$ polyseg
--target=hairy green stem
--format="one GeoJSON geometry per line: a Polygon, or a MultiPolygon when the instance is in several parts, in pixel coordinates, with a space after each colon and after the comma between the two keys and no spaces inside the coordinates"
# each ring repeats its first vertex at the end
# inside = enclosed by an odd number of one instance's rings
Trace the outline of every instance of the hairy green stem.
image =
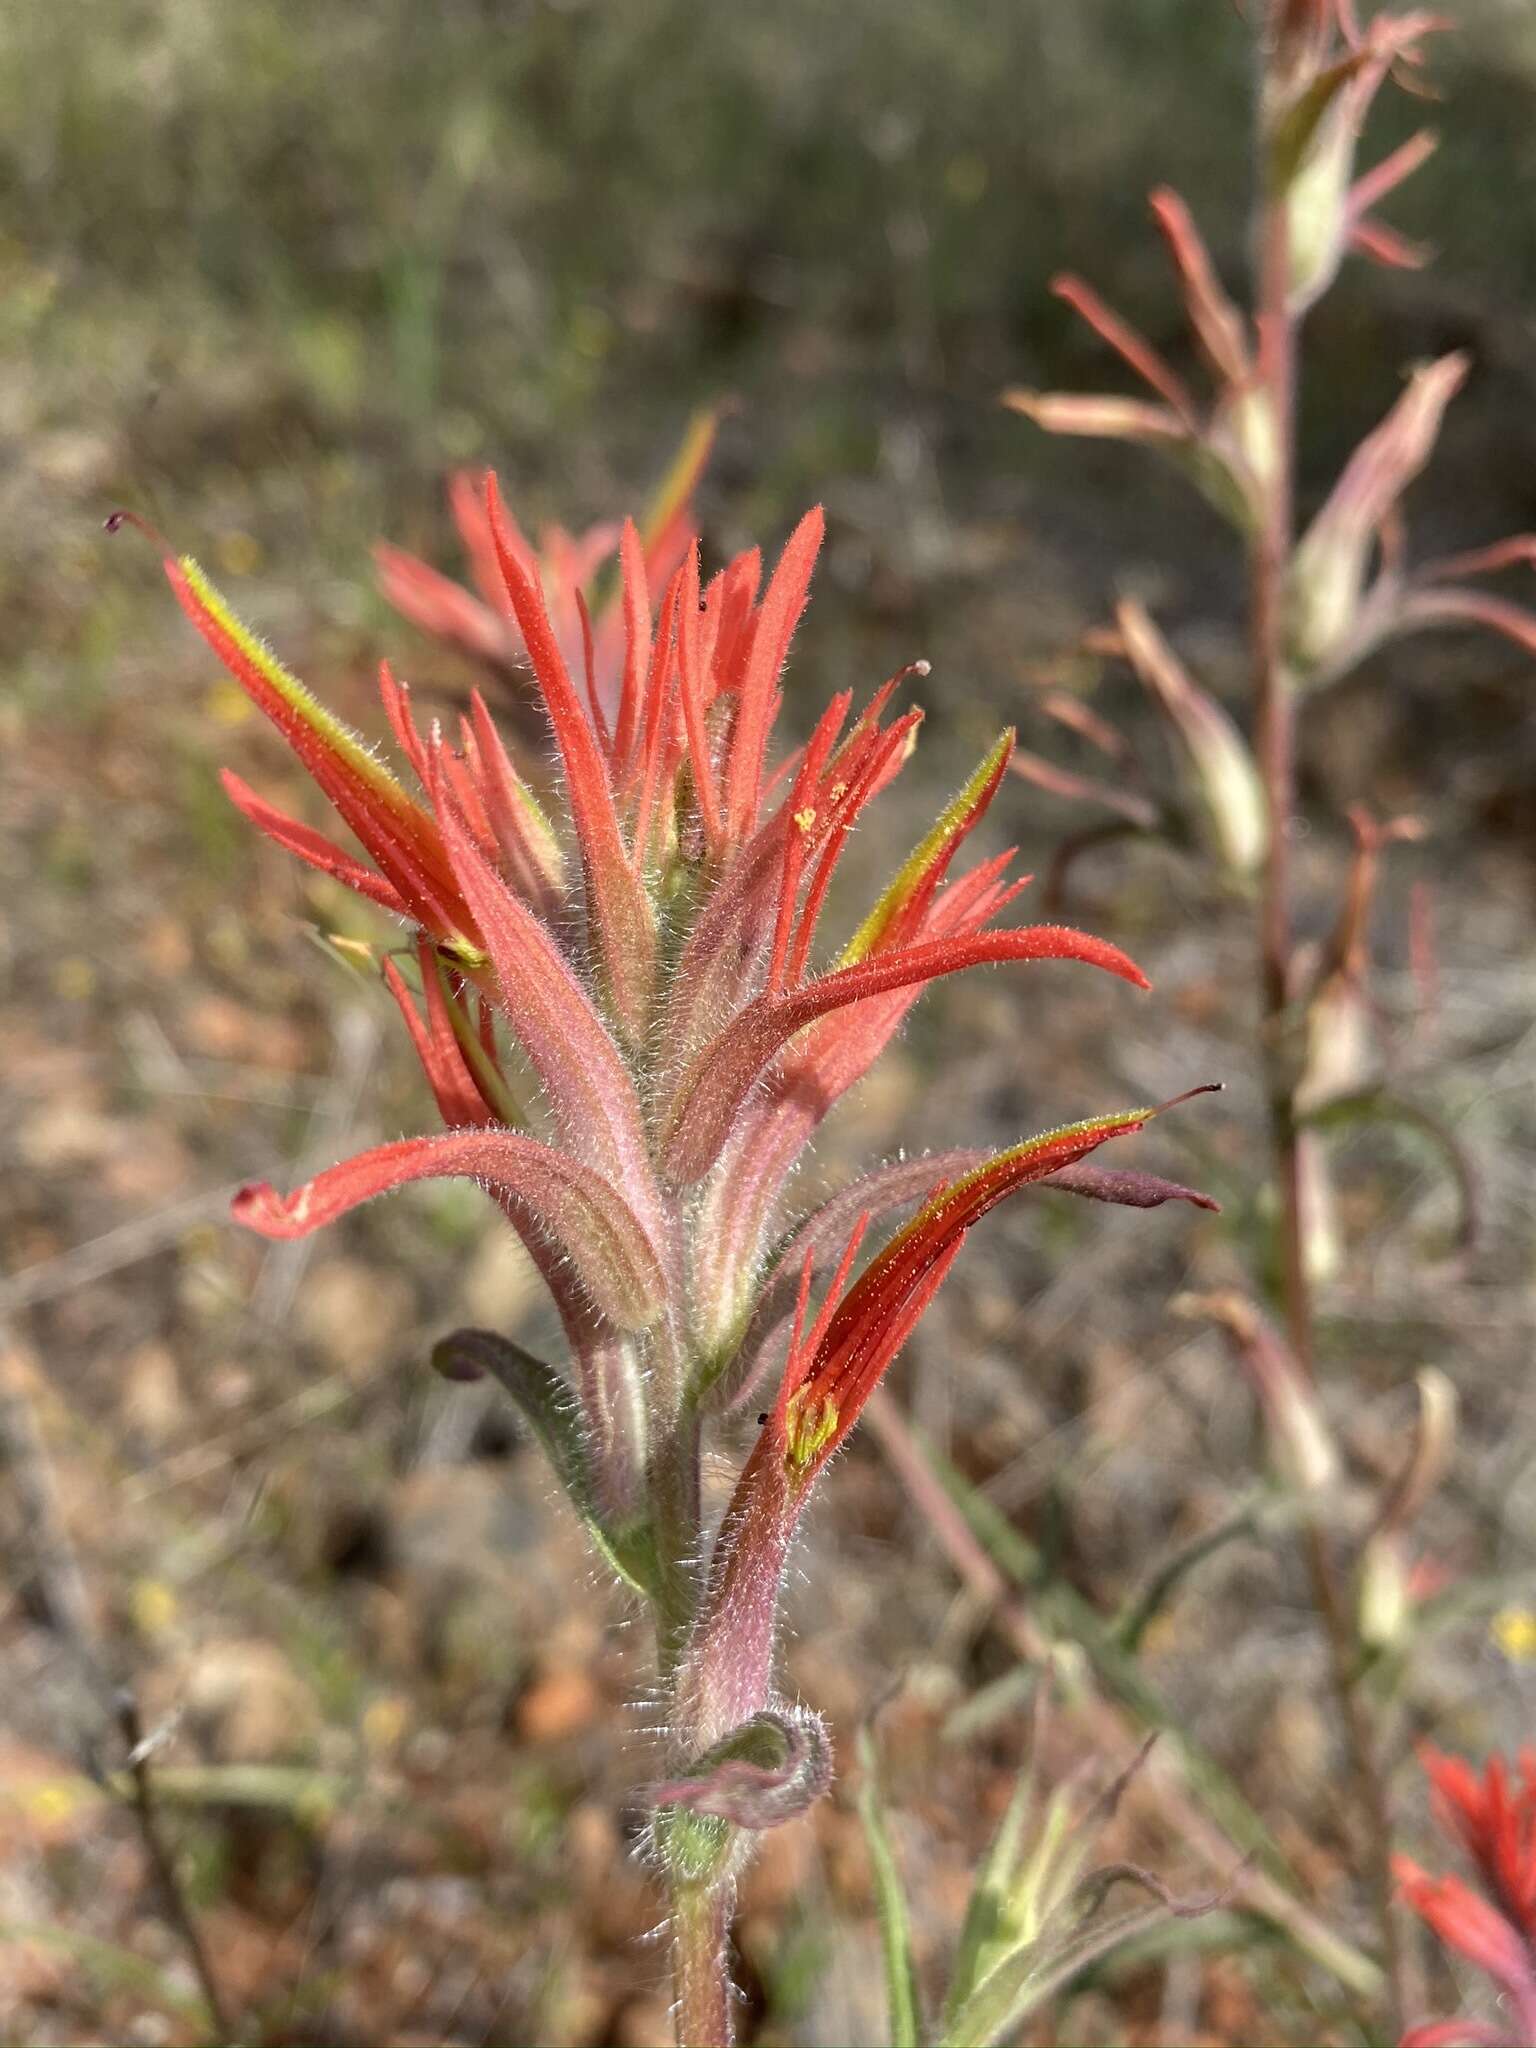
{"type": "Polygon", "coordinates": [[[728,1881],[709,1885],[678,1883],[673,1888],[671,1922],[675,2003],[674,2018],[678,2048],[729,2048],[733,2035],[729,1965],[729,1934],[735,1889],[728,1881]]]}

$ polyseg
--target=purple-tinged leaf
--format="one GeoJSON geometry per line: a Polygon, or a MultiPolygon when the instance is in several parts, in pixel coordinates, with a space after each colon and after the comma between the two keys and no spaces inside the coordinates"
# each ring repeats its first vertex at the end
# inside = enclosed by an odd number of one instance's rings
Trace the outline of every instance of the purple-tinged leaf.
{"type": "Polygon", "coordinates": [[[1153,1174],[1129,1170],[1105,1168],[1085,1163],[1064,1167],[1037,1183],[1042,1188],[1053,1188],[1092,1200],[1143,1209],[1156,1207],[1170,1201],[1182,1201],[1205,1210],[1219,1213],[1220,1204],[1207,1194],[1153,1174]]]}
{"type": "Polygon", "coordinates": [[[769,1708],[759,1712],[687,1767],[684,1773],[651,1789],[650,1800],[654,1807],[679,1806],[751,1831],[763,1831],[800,1817],[830,1790],[833,1773],[832,1747],[823,1721],[805,1709],[791,1711],[769,1708]]]}

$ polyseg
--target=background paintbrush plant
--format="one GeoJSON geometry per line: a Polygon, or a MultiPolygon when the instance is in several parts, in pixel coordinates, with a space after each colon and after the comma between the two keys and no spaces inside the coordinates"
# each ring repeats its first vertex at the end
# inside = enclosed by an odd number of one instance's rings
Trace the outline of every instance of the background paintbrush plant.
{"type": "Polygon", "coordinates": [[[856,821],[906,765],[923,714],[890,709],[905,676],[892,677],[856,715],[850,691],[836,695],[801,748],[775,762],[771,745],[782,677],[823,535],[819,509],[801,520],[766,583],[754,549],[705,580],[690,536],[658,593],[634,525],[617,535],[621,656],[599,666],[583,585],[601,555],[564,583],[583,658],[578,684],[551,619],[540,563],[486,476],[481,530],[505,594],[506,660],[525,659],[554,738],[566,832],[556,829],[514,765],[478,692],[455,737],[416,725],[408,689],[384,666],[380,696],[418,796],[329,715],[235,617],[194,561],[167,559],[171,588],[214,652],[285,737],[373,862],[370,867],[225,775],[233,800],[273,840],[407,925],[415,988],[386,954],[383,966],[448,1132],[384,1145],[329,1169],[287,1195],[253,1184],[233,1204],[238,1220],[272,1238],[305,1236],[373,1197],[423,1178],[470,1177],[500,1205],[546,1281],[563,1324],[570,1360],[557,1367],[488,1330],[446,1337],[435,1361],[450,1378],[492,1373],[519,1404],[604,1558],[652,1611],[670,1755],[651,1841],[671,1894],[679,2040],[707,2044],[731,2038],[729,1927],[735,1880],[753,1833],[799,1815],[830,1784],[826,1731],[773,1689],[779,1594],[789,1546],[810,1489],[925,1310],[975,1221],[1018,1188],[1054,1180],[1077,1195],[1140,1206],[1207,1199],[1167,1181],[1084,1166],[1090,1154],[1159,1113],[1149,1106],[1075,1123],[977,1162],[910,1158],[872,1171],[835,1199],[852,1231],[793,1215],[786,1196],[795,1165],[829,1109],[869,1068],[929,981],[974,965],[1082,961],[1145,988],[1140,971],[1112,944],[1060,925],[996,926],[1024,883],[1005,880],[1011,853],[950,873],[1003,781],[1013,740],[1005,732],[919,843],[829,966],[812,962],[826,896],[856,821]],[[778,1386],[718,1529],[702,1502],[702,1446],[769,1379],[778,1386]],[[917,1213],[851,1278],[869,1227],[916,1205],[917,1213]],[[814,1317],[809,1307],[816,1267],[838,1257],[814,1317]]]}
{"type": "Polygon", "coordinates": [[[1187,1304],[1224,1325],[1259,1397],[1274,1466],[1303,1509],[1299,1527],[1315,1605],[1326,1637],[1356,1814],[1355,1855],[1373,1900],[1391,2029],[1400,2032],[1414,1999],[1394,1894],[1388,1735],[1394,1685],[1370,1683],[1378,1659],[1406,1656],[1414,1625],[1401,1539],[1446,1466],[1455,1425],[1454,1388],[1436,1371],[1421,1372],[1418,1434],[1364,1529],[1338,1515],[1341,1462],[1328,1417],[1315,1299],[1345,1263],[1328,1168],[1329,1131],[1394,1118],[1414,1123],[1449,1160],[1469,1233],[1471,1174],[1444,1125],[1382,1087],[1369,926],[1381,857],[1392,843],[1421,836],[1415,818],[1379,822],[1359,803],[1347,810],[1355,851],[1324,942],[1304,944],[1292,852],[1303,830],[1296,753],[1309,710],[1387,641],[1441,627],[1478,626],[1536,654],[1536,613],[1484,587],[1482,578],[1536,563],[1536,534],[1523,533],[1410,566],[1404,498],[1433,453],[1446,410],[1471,368],[1462,350],[1413,366],[1388,415],[1359,442],[1309,521],[1298,521],[1297,432],[1305,323],[1353,251],[1392,268],[1417,270],[1429,257],[1375,212],[1436,150],[1435,136],[1419,131],[1367,170],[1356,161],[1368,114],[1389,78],[1412,85],[1425,71],[1427,40],[1452,24],[1427,9],[1361,15],[1350,0],[1271,0],[1256,20],[1256,164],[1251,305],[1232,299],[1184,201],[1165,188],[1150,205],[1171,259],[1194,352],[1215,395],[1203,402],[1171,362],[1076,275],[1057,278],[1054,290],[1132,370],[1142,388],[1134,398],[1010,390],[1003,401],[1049,432],[1139,443],[1177,462],[1232,525],[1245,552],[1252,671],[1248,734],[1194,678],[1141,603],[1123,598],[1112,630],[1089,636],[1092,652],[1125,662],[1150,694],[1165,725],[1177,773],[1170,796],[1123,778],[1124,744],[1089,708],[1068,697],[1055,713],[1112,765],[1105,779],[1079,777],[1028,755],[1013,764],[1027,779],[1108,812],[1111,821],[1067,843],[1052,873],[1059,894],[1076,859],[1113,837],[1157,832],[1196,855],[1219,890],[1250,912],[1258,983],[1258,1052],[1271,1136],[1271,1177],[1255,1206],[1267,1226],[1248,1288],[1273,1296],[1284,1334],[1240,1291],[1187,1304]]]}

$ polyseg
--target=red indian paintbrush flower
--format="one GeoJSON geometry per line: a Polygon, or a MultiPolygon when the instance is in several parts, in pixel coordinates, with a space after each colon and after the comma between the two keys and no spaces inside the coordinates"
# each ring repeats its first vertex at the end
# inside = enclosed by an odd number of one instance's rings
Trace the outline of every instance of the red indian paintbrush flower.
{"type": "Polygon", "coordinates": [[[363,860],[226,776],[232,799],[273,840],[401,921],[412,938],[383,968],[447,1130],[364,1151],[286,1195],[252,1184],[235,1199],[238,1220],[273,1238],[304,1236],[375,1196],[420,1179],[467,1176],[485,1187],[529,1249],[559,1311],[571,1355],[568,1373],[487,1332],[458,1332],[436,1358],[454,1376],[492,1370],[520,1403],[604,1556],[653,1604],[687,1805],[747,1828],[785,1817],[826,1785],[827,1748],[813,1717],[785,1716],[771,1701],[774,1611],[785,1555],[804,1496],[922,1314],[972,1225],[1003,1197],[1032,1182],[1135,1206],[1207,1199],[1173,1183],[1083,1163],[1104,1141],[1139,1130],[1153,1110],[1092,1119],[989,1157],[962,1153],[880,1167],[787,1231],[790,1179],[822,1118],[867,1070],[930,981],[985,963],[1075,960],[1146,987],[1135,965],[1110,943],[1055,924],[997,925],[1024,882],[1008,879],[1009,853],[951,872],[1004,779],[1013,741],[1005,732],[919,841],[850,938],[824,951],[822,911],[854,826],[910,758],[922,713],[893,707],[905,670],[855,712],[851,691],[837,694],[796,751],[770,758],[784,672],[823,536],[819,509],[799,522],[767,580],[755,549],[703,580],[681,488],[650,547],[629,521],[618,532],[617,636],[604,654],[580,580],[601,549],[555,569],[557,624],[541,566],[488,479],[467,526],[508,659],[521,662],[549,724],[566,829],[556,829],[476,692],[454,732],[418,726],[407,685],[381,670],[382,705],[414,790],[332,717],[241,624],[191,560],[166,561],[175,595],[220,659],[282,732],[362,849],[363,860]],[[700,1442],[708,1420],[729,1418],[782,1355],[781,1387],[710,1557],[700,1504],[700,1442]],[[849,1281],[867,1227],[921,1202],[918,1213],[849,1281]],[[814,1264],[847,1238],[823,1309],[807,1321],[814,1264]],[[741,1728],[746,1745],[699,1775],[689,1761],[741,1728]]]}
{"type": "Polygon", "coordinates": [[[1404,2048],[1434,2048],[1434,2044],[1464,2041],[1522,2044],[1536,2039],[1536,1750],[1523,1750],[1513,1768],[1498,1754],[1490,1758],[1481,1777],[1463,1761],[1425,1747],[1420,1756],[1434,1790],[1435,1811],[1443,1827],[1458,1840],[1479,1873],[1481,1893],[1455,1877],[1432,1877],[1404,1855],[1393,1864],[1405,1899],[1443,1941],[1488,1975],[1508,2002],[1516,2025],[1508,2035],[1468,2021],[1437,2022],[1414,2028],[1404,2036],[1404,2048]]]}
{"type": "Polygon", "coordinates": [[[837,696],[798,755],[774,775],[766,759],[781,674],[821,539],[820,512],[803,519],[761,595],[757,554],[739,556],[702,589],[692,545],[664,588],[655,625],[643,549],[632,525],[621,534],[625,652],[614,714],[606,716],[589,670],[578,688],[557,641],[536,569],[488,480],[484,514],[513,618],[554,733],[577,857],[568,861],[544,812],[513,766],[478,694],[453,746],[440,728],[418,729],[406,686],[382,669],[383,708],[422,792],[415,797],[237,622],[193,562],[167,563],[174,591],[205,638],[289,741],[374,863],[370,868],[226,775],[232,797],[276,841],[416,928],[423,1019],[392,962],[387,973],[454,1136],[389,1145],[320,1177],[289,1199],[253,1187],[237,1203],[240,1218],[271,1235],[303,1234],[385,1188],[430,1175],[472,1174],[519,1206],[518,1225],[575,1276],[590,1306],[624,1329],[646,1329],[685,1289],[691,1312],[678,1340],[725,1341],[745,1302],[697,1295],[679,1236],[684,1192],[736,1246],[736,1288],[757,1265],[779,1191],[812,1127],[890,1038],[915,995],[933,978],[990,961],[1077,958],[1144,986],[1140,973],[1113,945],[1061,927],[987,928],[1021,885],[1003,881],[1004,856],[943,887],[954,855],[990,803],[1007,762],[1009,735],[992,750],[831,966],[813,972],[810,955],[827,889],[856,818],[906,762],[921,713],[884,720],[896,679],[851,723],[849,694],[837,696]],[[513,1048],[540,1084],[531,1100],[513,1048]]]}

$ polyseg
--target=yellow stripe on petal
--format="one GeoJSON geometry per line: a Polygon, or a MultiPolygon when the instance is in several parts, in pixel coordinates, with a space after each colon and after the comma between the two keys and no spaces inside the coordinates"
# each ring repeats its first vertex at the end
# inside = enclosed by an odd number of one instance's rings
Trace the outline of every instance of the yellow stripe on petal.
{"type": "Polygon", "coordinates": [[[891,924],[921,884],[935,862],[943,856],[983,796],[989,782],[998,777],[1013,748],[1015,733],[1006,729],[905,862],[845,948],[838,964],[847,967],[858,963],[876,949],[891,924]]]}
{"type": "Polygon", "coordinates": [[[224,636],[265,685],[346,767],[389,807],[397,811],[419,812],[419,808],[396,778],[374,757],[360,737],[327,710],[305,685],[279,661],[270,649],[239,619],[193,557],[183,555],[177,564],[191,595],[216,631],[224,636]]]}
{"type": "Polygon", "coordinates": [[[1159,1113],[1155,1105],[1102,1115],[1057,1127],[990,1156],[967,1174],[941,1189],[892,1240],[893,1244],[912,1237],[971,1193],[978,1185],[1008,1177],[1011,1169],[1049,1158],[1052,1172],[1082,1156],[1076,1141],[1085,1141],[1083,1150],[1094,1149],[1093,1140],[1134,1133],[1159,1113]]]}

